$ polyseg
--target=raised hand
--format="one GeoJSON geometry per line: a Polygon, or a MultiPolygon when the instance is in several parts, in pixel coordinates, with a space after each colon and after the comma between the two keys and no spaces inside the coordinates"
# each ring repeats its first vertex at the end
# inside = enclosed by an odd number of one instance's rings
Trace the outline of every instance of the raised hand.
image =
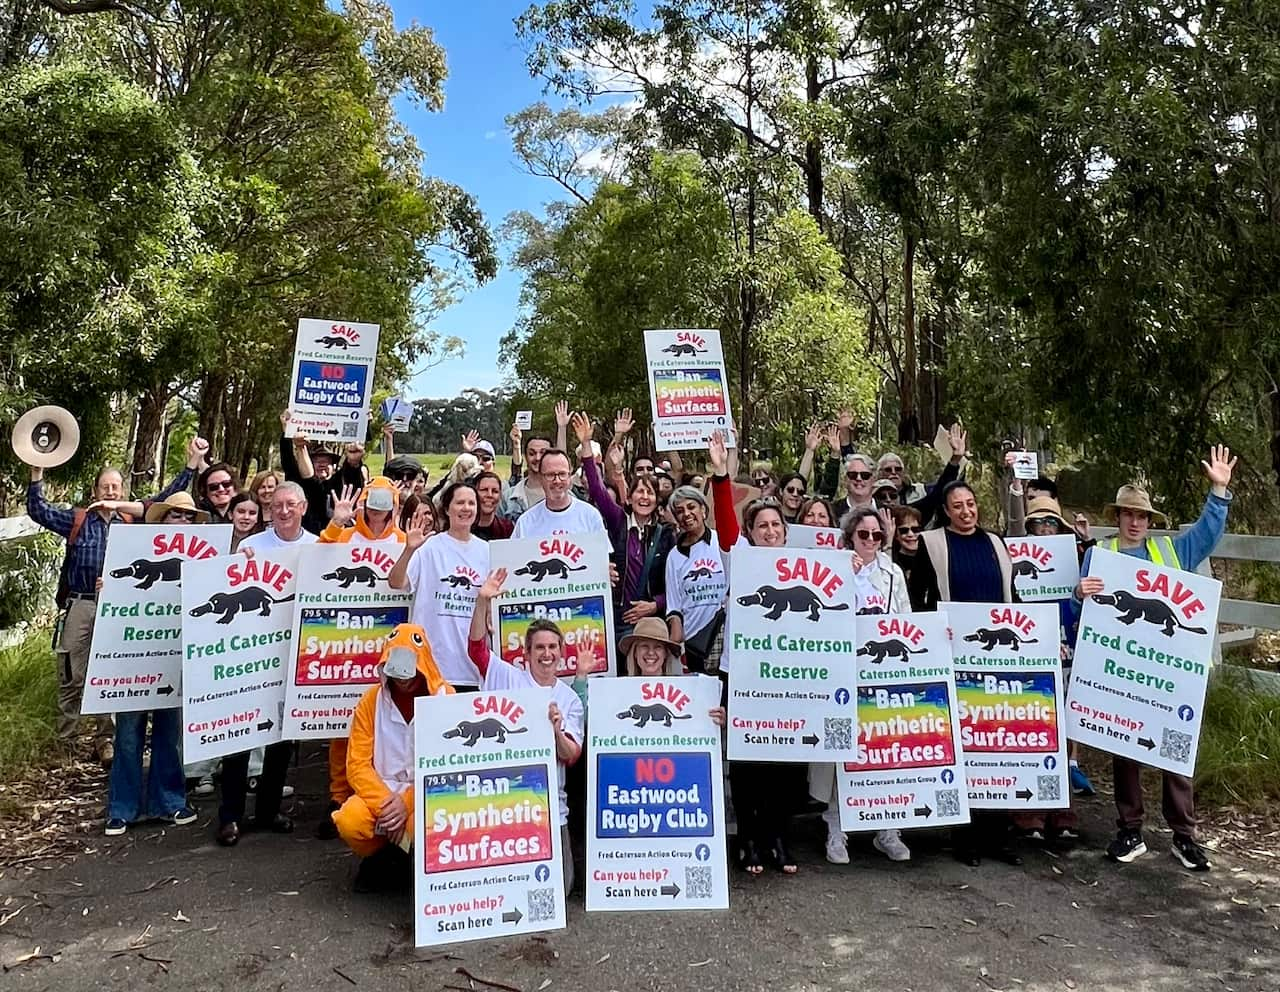
{"type": "Polygon", "coordinates": [[[570,421],[569,403],[563,399],[556,402],[554,409],[556,422],[558,427],[567,427],[570,421]]]}
{"type": "Polygon", "coordinates": [[[613,444],[606,450],[606,461],[611,470],[622,473],[625,456],[625,452],[621,445],[617,444],[613,444]]]}
{"type": "Polygon", "coordinates": [[[332,515],[332,521],[340,526],[345,527],[350,523],[354,516],[355,507],[359,492],[355,487],[348,485],[343,487],[341,494],[334,500],[332,515]]]}
{"type": "Polygon", "coordinates": [[[713,474],[717,476],[726,475],[728,470],[728,450],[724,432],[720,430],[715,430],[708,439],[708,451],[709,461],[712,467],[713,474]]]}
{"type": "Polygon", "coordinates": [[[896,530],[896,523],[890,509],[886,507],[876,510],[884,533],[884,542],[883,547],[887,549],[893,547],[893,540],[896,530]]]}
{"type": "Polygon", "coordinates": [[[479,432],[473,429],[462,435],[460,444],[462,452],[467,453],[473,452],[475,447],[481,439],[479,432]]]}
{"type": "Polygon", "coordinates": [[[292,444],[295,449],[308,447],[309,442],[308,435],[300,432],[292,437],[292,444]]]}
{"type": "Polygon", "coordinates": [[[196,436],[191,439],[187,445],[188,467],[194,469],[206,463],[210,446],[208,441],[203,438],[196,436]]]}
{"type": "Polygon", "coordinates": [[[416,511],[406,532],[406,546],[411,550],[415,550],[423,545],[432,534],[434,529],[428,526],[428,514],[425,507],[419,507],[416,511]]]}
{"type": "Polygon", "coordinates": [[[500,595],[508,573],[506,569],[501,567],[490,572],[478,593],[478,598],[492,600],[500,595]]]}
{"type": "Polygon", "coordinates": [[[816,450],[822,441],[823,433],[821,425],[815,421],[808,429],[805,434],[805,449],[811,452],[816,450]]]}
{"type": "Polygon", "coordinates": [[[594,653],[588,650],[578,650],[575,654],[574,658],[575,666],[575,677],[584,679],[594,671],[596,661],[594,653]]]}
{"type": "Polygon", "coordinates": [[[828,423],[825,428],[825,436],[830,452],[833,457],[838,456],[841,449],[841,445],[839,433],[839,429],[835,423],[828,423]]]}
{"type": "Polygon", "coordinates": [[[854,421],[853,413],[847,409],[841,409],[839,412],[837,425],[839,430],[850,430],[854,421]]]}
{"type": "Polygon", "coordinates": [[[948,431],[948,441],[952,450],[952,461],[957,463],[964,458],[967,452],[967,432],[963,429],[961,424],[957,421],[948,431]]]}
{"type": "Polygon", "coordinates": [[[583,412],[574,412],[571,417],[571,423],[572,429],[581,446],[589,451],[589,446],[593,433],[593,426],[589,417],[583,412]]]}
{"type": "Polygon", "coordinates": [[[1225,490],[1229,484],[1238,459],[1232,456],[1229,448],[1223,445],[1215,445],[1210,451],[1208,460],[1202,461],[1202,466],[1213,487],[1225,490]]]}
{"type": "Polygon", "coordinates": [[[282,433],[287,427],[291,418],[291,410],[285,409],[280,413],[279,418],[282,430],[282,433]]]}
{"type": "Polygon", "coordinates": [[[615,414],[614,430],[615,436],[625,435],[631,431],[634,425],[634,420],[631,408],[624,408],[615,414]]]}

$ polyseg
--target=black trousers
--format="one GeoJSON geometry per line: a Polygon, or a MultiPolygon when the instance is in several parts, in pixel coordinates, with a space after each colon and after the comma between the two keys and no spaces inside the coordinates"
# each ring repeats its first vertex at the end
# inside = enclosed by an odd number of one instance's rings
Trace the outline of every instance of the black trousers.
{"type": "MultiPolygon", "coordinates": [[[[279,814],[287,770],[293,751],[294,741],[283,741],[266,746],[256,794],[255,821],[267,825],[279,814]]],[[[222,758],[221,789],[221,802],[219,812],[220,825],[244,821],[250,752],[245,751],[222,758]]]]}

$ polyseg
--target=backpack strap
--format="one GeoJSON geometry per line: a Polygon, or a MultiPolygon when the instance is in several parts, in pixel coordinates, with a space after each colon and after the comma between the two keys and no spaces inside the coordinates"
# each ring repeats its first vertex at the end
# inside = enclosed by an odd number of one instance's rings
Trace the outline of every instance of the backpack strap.
{"type": "Polygon", "coordinates": [[[67,547],[70,548],[76,543],[86,518],[88,511],[83,508],[77,507],[73,509],[73,518],[72,525],[67,540],[67,547]]]}

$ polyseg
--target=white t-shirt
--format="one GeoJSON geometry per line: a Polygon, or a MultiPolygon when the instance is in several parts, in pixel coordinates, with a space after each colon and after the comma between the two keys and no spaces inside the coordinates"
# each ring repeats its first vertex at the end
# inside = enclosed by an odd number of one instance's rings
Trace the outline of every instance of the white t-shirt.
{"type": "Polygon", "coordinates": [[[430,537],[415,553],[408,564],[407,577],[415,596],[411,620],[425,629],[437,665],[442,675],[454,685],[479,685],[479,672],[468,656],[467,647],[469,630],[477,594],[489,571],[489,544],[476,536],[464,542],[445,532],[430,537]]]}
{"type": "MultiPolygon", "coordinates": [[[[581,699],[564,680],[558,679],[550,688],[552,701],[556,703],[563,719],[563,732],[581,746],[584,742],[585,714],[581,699]]],[[[514,666],[491,653],[488,669],[482,686],[482,690],[493,691],[534,687],[547,688],[540,686],[526,670],[514,666]]],[[[566,785],[566,767],[563,762],[557,761],[559,808],[559,825],[567,824],[568,812],[566,785]]]]}
{"type": "Polygon", "coordinates": [[[545,500],[526,510],[516,521],[513,538],[538,538],[558,535],[607,531],[604,522],[597,508],[573,496],[568,506],[562,510],[553,510],[547,507],[545,500]]]}
{"type": "Polygon", "coordinates": [[[666,566],[666,606],[668,614],[679,613],[682,618],[685,639],[696,636],[713,618],[723,603],[727,592],[728,575],[715,533],[708,530],[706,540],[691,546],[686,554],[684,549],[675,546],[668,556],[666,566]]]}
{"type": "Polygon", "coordinates": [[[318,536],[302,528],[297,538],[291,541],[286,541],[280,538],[272,526],[261,533],[244,538],[240,543],[237,550],[251,548],[256,552],[269,553],[277,550],[295,548],[305,545],[318,543],[318,536]]]}

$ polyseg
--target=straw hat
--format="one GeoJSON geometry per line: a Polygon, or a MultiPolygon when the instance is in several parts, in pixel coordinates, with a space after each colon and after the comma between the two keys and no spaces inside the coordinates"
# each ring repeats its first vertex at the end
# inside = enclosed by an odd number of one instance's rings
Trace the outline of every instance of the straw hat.
{"type": "Polygon", "coordinates": [[[1106,509],[1110,517],[1114,519],[1120,509],[1126,509],[1151,515],[1153,524],[1158,517],[1163,522],[1160,526],[1168,528],[1168,517],[1152,506],[1149,494],[1145,488],[1134,484],[1128,484],[1120,487],[1113,503],[1107,504],[1106,509]]]}
{"type": "Polygon", "coordinates": [[[1073,529],[1072,524],[1066,520],[1061,511],[1060,505],[1057,500],[1049,496],[1038,496],[1029,501],[1025,515],[1025,521],[1029,523],[1033,519],[1046,517],[1056,519],[1062,525],[1063,533],[1070,533],[1073,529]]]}
{"type": "Polygon", "coordinates": [[[636,640],[651,640],[659,642],[666,646],[670,651],[678,653],[683,647],[670,639],[666,623],[658,617],[644,617],[636,623],[631,633],[623,637],[619,645],[621,652],[625,655],[636,640]]]}
{"type": "Polygon", "coordinates": [[[170,496],[167,500],[152,503],[145,513],[145,523],[162,523],[166,514],[171,510],[179,510],[195,513],[195,522],[205,522],[209,519],[210,515],[207,511],[197,508],[190,494],[183,491],[170,496]]]}
{"type": "Polygon", "coordinates": [[[14,425],[11,437],[11,445],[18,458],[26,465],[43,468],[50,468],[60,466],[72,458],[79,446],[80,434],[78,423],[70,412],[58,406],[47,405],[35,408],[22,415],[14,425]]]}

